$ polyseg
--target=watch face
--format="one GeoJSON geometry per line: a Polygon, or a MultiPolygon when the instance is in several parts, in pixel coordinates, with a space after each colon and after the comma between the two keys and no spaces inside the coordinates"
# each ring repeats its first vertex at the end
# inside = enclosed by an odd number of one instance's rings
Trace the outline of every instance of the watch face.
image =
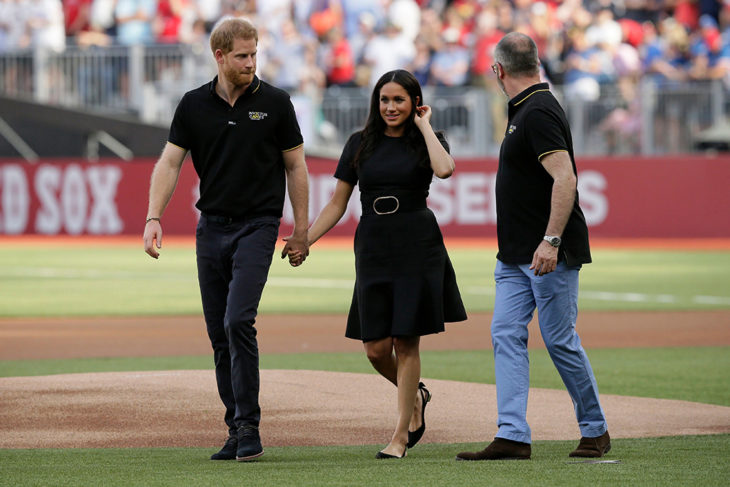
{"type": "Polygon", "coordinates": [[[561,243],[561,239],[559,237],[555,236],[550,238],[545,238],[550,244],[551,245],[555,247],[559,247],[561,243]]]}

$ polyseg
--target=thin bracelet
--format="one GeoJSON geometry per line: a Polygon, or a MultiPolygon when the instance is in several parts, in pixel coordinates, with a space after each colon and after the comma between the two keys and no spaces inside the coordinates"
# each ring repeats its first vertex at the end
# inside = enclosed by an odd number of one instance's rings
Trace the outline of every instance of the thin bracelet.
{"type": "Polygon", "coordinates": [[[145,223],[148,223],[153,220],[160,222],[160,218],[158,217],[151,217],[147,218],[145,223]]]}

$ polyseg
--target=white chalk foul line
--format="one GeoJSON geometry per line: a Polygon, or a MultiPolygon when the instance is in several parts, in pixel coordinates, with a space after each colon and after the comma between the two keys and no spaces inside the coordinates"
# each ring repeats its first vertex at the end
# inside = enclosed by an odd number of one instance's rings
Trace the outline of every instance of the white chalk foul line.
{"type": "MultiPolygon", "coordinates": [[[[64,279],[82,278],[91,279],[127,279],[140,277],[138,272],[111,271],[94,269],[33,268],[13,267],[8,267],[0,271],[0,277],[34,277],[64,279]]],[[[630,292],[581,291],[579,295],[582,299],[601,301],[636,303],[648,303],[671,304],[679,302],[681,298],[675,295],[667,294],[650,294],[630,292]]],[[[348,279],[269,277],[267,285],[277,287],[333,289],[352,289],[355,280],[348,279]]],[[[692,303],[700,305],[715,306],[730,306],[730,296],[720,296],[694,295],[688,298],[692,303]]],[[[469,286],[463,289],[466,294],[486,296],[494,296],[494,287],[486,286],[469,286]]],[[[163,275],[158,273],[154,277],[161,278],[179,279],[183,274],[175,274],[163,275]]]]}

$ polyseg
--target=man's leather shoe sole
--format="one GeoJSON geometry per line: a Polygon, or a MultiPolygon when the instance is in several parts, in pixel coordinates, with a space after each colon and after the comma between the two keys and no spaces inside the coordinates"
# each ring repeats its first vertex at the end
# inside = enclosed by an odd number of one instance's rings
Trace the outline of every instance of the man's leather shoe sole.
{"type": "Polygon", "coordinates": [[[259,452],[251,455],[245,456],[236,456],[236,460],[240,462],[243,462],[252,461],[260,457],[264,454],[263,450],[259,452]]]}

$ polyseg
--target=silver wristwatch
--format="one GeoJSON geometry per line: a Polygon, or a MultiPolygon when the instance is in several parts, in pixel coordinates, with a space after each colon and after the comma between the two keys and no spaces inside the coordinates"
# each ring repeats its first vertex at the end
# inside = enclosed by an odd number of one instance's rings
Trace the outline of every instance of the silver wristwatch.
{"type": "Polygon", "coordinates": [[[558,236],[553,236],[545,235],[542,239],[550,243],[550,245],[557,248],[561,245],[561,238],[558,236]]]}

